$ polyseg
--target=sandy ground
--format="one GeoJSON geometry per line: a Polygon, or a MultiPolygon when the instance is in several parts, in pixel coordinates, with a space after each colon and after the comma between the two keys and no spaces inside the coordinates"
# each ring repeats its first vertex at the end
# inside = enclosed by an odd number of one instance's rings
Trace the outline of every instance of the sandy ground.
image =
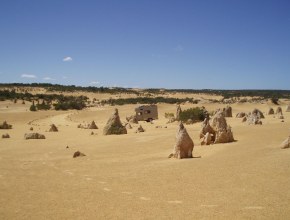
{"type": "MultiPolygon", "coordinates": [[[[125,135],[115,136],[103,136],[102,130],[114,107],[102,107],[79,111],[60,111],[28,112],[29,105],[15,104],[11,102],[0,102],[0,122],[7,120],[14,128],[10,130],[0,130],[0,135],[9,132],[11,139],[0,139],[0,219],[200,219],[290,219],[290,149],[281,150],[278,145],[290,134],[290,113],[284,113],[285,122],[267,115],[262,126],[252,126],[242,123],[241,119],[233,118],[226,119],[232,128],[236,142],[206,146],[200,146],[199,136],[200,124],[185,125],[195,144],[193,155],[200,158],[178,160],[167,158],[174,146],[177,123],[165,124],[164,112],[175,112],[176,105],[158,104],[159,119],[153,123],[139,122],[147,130],[143,133],[135,133],[137,125],[125,135]],[[29,132],[31,125],[37,133],[45,134],[46,140],[24,140],[24,133],[29,132]],[[99,128],[94,135],[90,135],[92,130],[78,129],[77,124],[94,120],[99,128]],[[51,123],[55,123],[60,130],[56,133],[47,132],[51,123]],[[77,158],[72,158],[73,153],[79,150],[88,156],[77,158]],[[163,128],[156,128],[157,124],[163,128]]],[[[255,107],[266,112],[269,104],[232,104],[233,115],[240,111],[250,112],[255,107]]],[[[121,119],[124,123],[126,116],[133,114],[135,105],[118,106],[121,119]]],[[[203,104],[209,111],[225,105],[214,104],[203,104]]],[[[183,109],[199,105],[181,105],[183,109]]],[[[286,106],[282,106],[284,111],[286,106]]]]}

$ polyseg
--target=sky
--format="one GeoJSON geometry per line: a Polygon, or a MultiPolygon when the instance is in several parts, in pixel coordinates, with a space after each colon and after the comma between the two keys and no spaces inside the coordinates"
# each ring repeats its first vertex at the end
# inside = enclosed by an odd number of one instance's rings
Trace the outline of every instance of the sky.
{"type": "Polygon", "coordinates": [[[0,0],[0,83],[12,83],[17,82],[28,83],[32,82],[87,86],[114,86],[136,88],[203,89],[290,89],[290,0],[285,0],[0,0]]]}

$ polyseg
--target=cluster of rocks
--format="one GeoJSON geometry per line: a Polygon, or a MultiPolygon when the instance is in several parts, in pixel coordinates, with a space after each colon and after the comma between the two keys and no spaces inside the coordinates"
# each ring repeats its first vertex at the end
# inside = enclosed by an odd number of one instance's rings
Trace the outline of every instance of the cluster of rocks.
{"type": "Polygon", "coordinates": [[[225,117],[232,117],[232,107],[230,106],[226,106],[225,108],[221,109],[217,109],[214,113],[214,115],[218,113],[220,113],[225,117]]]}
{"type": "Polygon", "coordinates": [[[277,115],[273,117],[277,117],[279,119],[284,119],[283,112],[282,113],[282,109],[279,105],[279,108],[278,106],[275,113],[274,110],[271,106],[268,111],[268,115],[277,115]]]}
{"type": "Polygon", "coordinates": [[[41,134],[37,133],[26,133],[24,136],[24,137],[26,140],[29,139],[45,139],[45,136],[41,134]]]}
{"type": "Polygon", "coordinates": [[[85,125],[80,124],[77,126],[78,128],[89,129],[98,129],[98,128],[94,120],[90,123],[85,125]]]}
{"type": "Polygon", "coordinates": [[[6,139],[4,138],[10,138],[10,136],[7,132],[6,134],[2,134],[2,138],[6,139]]]}
{"type": "Polygon", "coordinates": [[[131,115],[133,116],[126,117],[127,122],[133,124],[138,124],[138,121],[136,115],[131,115]]]}
{"type": "Polygon", "coordinates": [[[247,115],[245,112],[240,112],[236,114],[236,118],[242,118],[242,122],[247,122],[250,126],[250,124],[257,125],[262,125],[262,121],[259,119],[265,118],[263,113],[258,109],[254,109],[251,113],[250,111],[247,115]]]}
{"type": "Polygon", "coordinates": [[[202,128],[200,132],[201,145],[207,145],[219,143],[226,143],[233,142],[234,140],[233,134],[230,126],[228,125],[224,115],[222,111],[218,111],[212,118],[213,119],[206,118],[202,124],[202,128]]]}
{"type": "Polygon", "coordinates": [[[0,129],[12,129],[12,125],[8,124],[5,120],[1,125],[0,123],[0,129]]]}

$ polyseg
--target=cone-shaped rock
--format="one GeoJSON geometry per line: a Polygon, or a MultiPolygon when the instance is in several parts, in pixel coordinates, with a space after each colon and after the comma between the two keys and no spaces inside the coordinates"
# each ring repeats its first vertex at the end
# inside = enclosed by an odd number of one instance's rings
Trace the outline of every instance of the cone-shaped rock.
{"type": "Polygon", "coordinates": [[[120,120],[119,114],[118,113],[118,109],[115,109],[115,110],[114,114],[110,117],[103,131],[104,135],[111,135],[115,134],[118,135],[123,134],[127,134],[127,130],[126,130],[125,126],[123,126],[120,120]]]}
{"type": "Polygon", "coordinates": [[[98,129],[97,125],[96,125],[95,121],[92,121],[90,125],[89,123],[88,129],[98,129]]]}
{"type": "Polygon", "coordinates": [[[144,132],[145,131],[141,125],[137,128],[136,134],[137,133],[144,132]]]}
{"type": "Polygon", "coordinates": [[[52,124],[49,130],[49,132],[58,132],[58,128],[54,125],[56,124],[52,124]]]}
{"type": "Polygon", "coordinates": [[[180,115],[182,111],[180,105],[178,105],[176,111],[176,120],[179,121],[180,121],[180,115]]]}
{"type": "Polygon", "coordinates": [[[277,107],[276,112],[276,114],[282,114],[280,115],[284,114],[282,112],[282,108],[281,107],[277,107]]]}
{"type": "Polygon", "coordinates": [[[227,117],[232,117],[232,110],[231,106],[227,106],[224,110],[224,116],[227,117]]]}
{"type": "Polygon", "coordinates": [[[25,139],[45,139],[45,136],[41,134],[37,133],[26,133],[24,136],[25,139]]]}
{"type": "Polygon", "coordinates": [[[286,112],[290,112],[290,105],[287,105],[286,110],[286,112]]]}
{"type": "Polygon", "coordinates": [[[200,132],[200,138],[202,138],[208,133],[213,134],[211,135],[215,136],[215,132],[213,128],[211,127],[209,122],[209,118],[205,118],[202,124],[202,128],[200,132]]]}
{"type": "Polygon", "coordinates": [[[126,129],[132,129],[132,127],[130,123],[128,123],[125,125],[126,129]]]}
{"type": "Polygon", "coordinates": [[[274,113],[274,109],[273,108],[269,108],[268,113],[268,115],[273,115],[274,113]]]}
{"type": "Polygon", "coordinates": [[[287,139],[282,142],[281,147],[283,149],[290,148],[290,135],[287,139]]]}
{"type": "Polygon", "coordinates": [[[177,131],[176,138],[176,143],[173,150],[173,153],[169,155],[169,159],[171,157],[180,159],[185,158],[192,158],[192,153],[194,145],[193,141],[192,140],[188,134],[186,130],[186,129],[182,123],[180,123],[177,131]]]}

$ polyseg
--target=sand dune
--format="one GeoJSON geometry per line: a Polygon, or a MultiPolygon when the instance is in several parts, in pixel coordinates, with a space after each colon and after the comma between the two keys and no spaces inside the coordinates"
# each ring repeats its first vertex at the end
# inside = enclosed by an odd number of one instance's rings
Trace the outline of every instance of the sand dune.
{"type": "MultiPolygon", "coordinates": [[[[174,146],[177,123],[166,124],[164,112],[175,112],[176,105],[159,104],[159,119],[152,123],[140,122],[146,133],[134,133],[139,125],[132,124],[133,129],[128,129],[128,135],[104,136],[102,130],[115,107],[108,106],[80,111],[54,111],[32,112],[26,111],[29,105],[13,104],[0,102],[0,122],[6,120],[14,127],[9,131],[10,139],[0,139],[0,219],[288,219],[290,215],[289,203],[290,199],[289,185],[290,181],[290,150],[279,148],[280,144],[290,134],[290,112],[284,112],[285,122],[271,116],[266,116],[262,126],[250,125],[241,122],[241,118],[226,118],[232,128],[236,142],[206,146],[201,146],[199,138],[200,123],[185,126],[195,145],[192,156],[200,158],[178,160],[167,158],[174,146]],[[45,134],[46,140],[24,140],[24,133],[28,133],[31,126],[38,132],[45,134]],[[90,130],[76,128],[79,123],[92,121],[93,119],[99,128],[92,136],[90,130]],[[87,155],[85,157],[73,158],[73,153],[79,150],[87,155]],[[52,122],[58,127],[59,132],[47,132],[52,122]],[[163,128],[156,128],[159,124],[163,128]]],[[[255,104],[245,103],[232,105],[234,117],[238,112],[251,112],[255,107],[266,113],[270,104],[255,104]]],[[[125,123],[125,117],[133,114],[135,105],[118,106],[121,121],[125,123]]],[[[203,104],[209,111],[226,106],[224,104],[203,104]]],[[[181,105],[182,109],[201,105],[181,105]]],[[[0,130],[0,136],[8,131],[7,130],[0,130]]]]}

